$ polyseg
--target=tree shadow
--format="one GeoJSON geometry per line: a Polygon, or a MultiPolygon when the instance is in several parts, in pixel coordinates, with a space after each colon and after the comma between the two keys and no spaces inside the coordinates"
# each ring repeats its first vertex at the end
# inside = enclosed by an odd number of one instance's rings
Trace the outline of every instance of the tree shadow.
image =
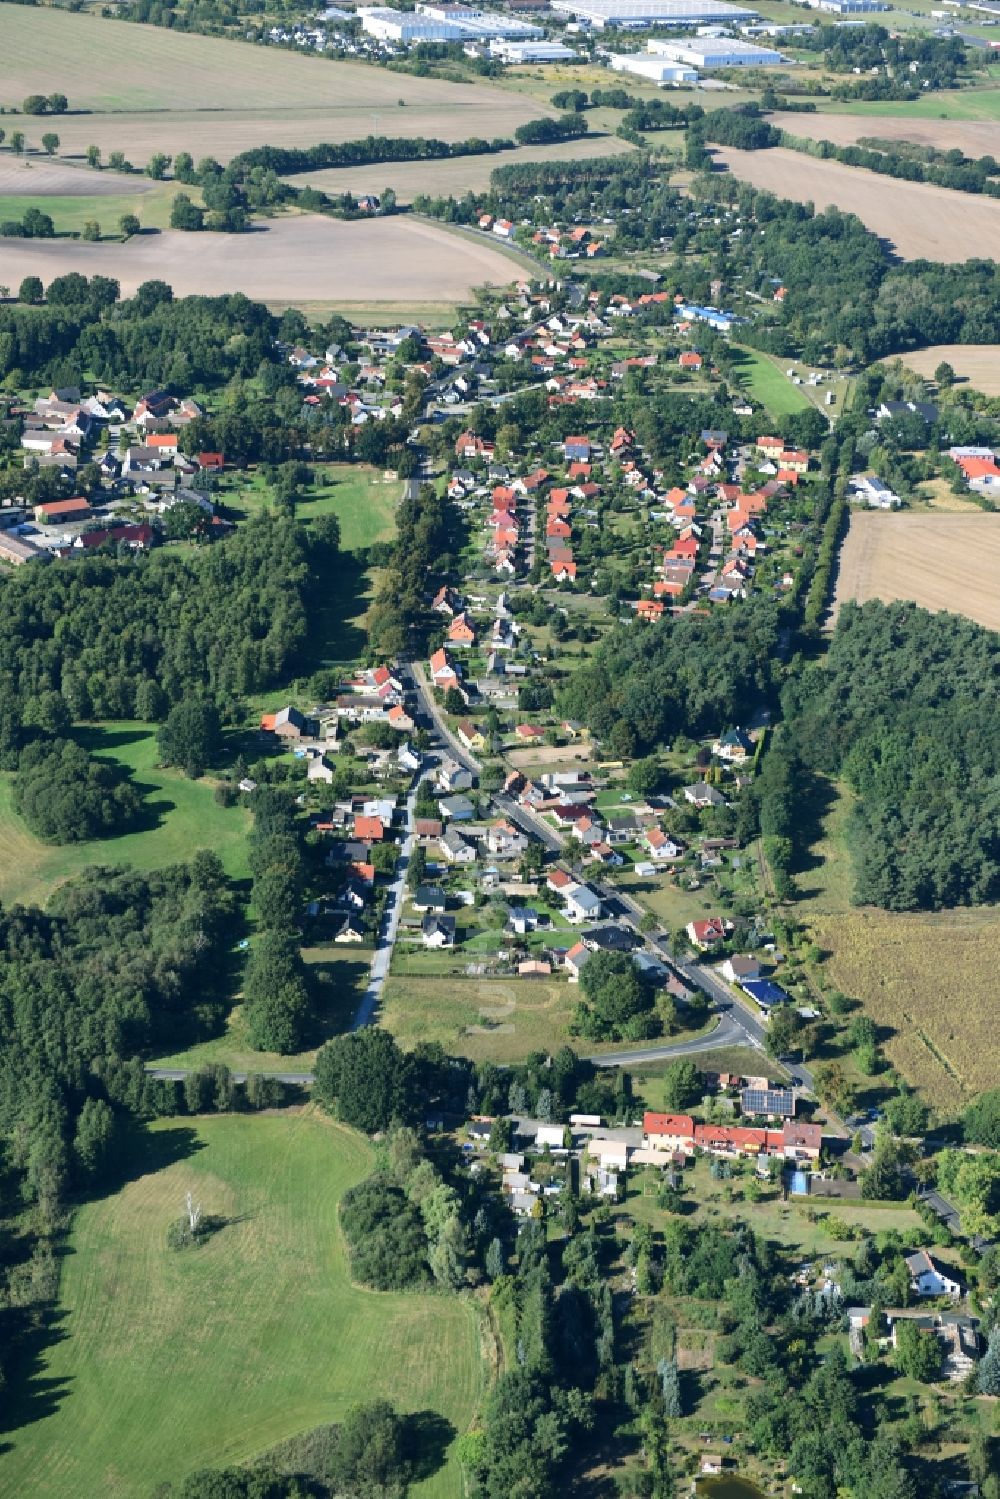
{"type": "MultiPolygon", "coordinates": [[[[802,767],[796,791],[796,834],[791,874],[800,877],[823,866],[824,860],[816,851],[815,846],[822,838],[824,821],[836,799],[836,789],[828,777],[802,767]]],[[[800,898],[814,896],[818,891],[806,887],[799,877],[798,886],[800,898]]]]}
{"type": "MultiPolygon", "coordinates": [[[[55,1414],[70,1391],[72,1381],[66,1377],[53,1377],[46,1372],[49,1352],[70,1335],[65,1326],[68,1314],[55,1306],[40,1311],[23,1311],[18,1315],[26,1322],[31,1317],[31,1325],[13,1326],[10,1313],[4,1320],[4,1342],[10,1352],[5,1360],[5,1399],[0,1410],[0,1433],[11,1433],[55,1414]]],[[[12,1442],[0,1442],[0,1455],[12,1448],[12,1442]]]]}
{"type": "Polygon", "coordinates": [[[112,1162],[103,1173],[99,1186],[85,1196],[83,1200],[99,1200],[114,1195],[130,1183],[146,1176],[156,1174],[206,1148],[195,1129],[188,1125],[175,1125],[166,1129],[152,1130],[145,1124],[131,1121],[124,1129],[112,1162]]]}
{"type": "Polygon", "coordinates": [[[445,1463],[448,1447],[458,1434],[454,1424],[435,1410],[423,1410],[405,1416],[405,1440],[414,1482],[423,1482],[441,1470],[445,1463]]]}
{"type": "Polygon", "coordinates": [[[333,1036],[348,1031],[368,983],[369,966],[367,961],[331,960],[307,963],[307,974],[313,999],[310,1032],[306,1039],[309,1046],[318,1046],[333,1036]]]}

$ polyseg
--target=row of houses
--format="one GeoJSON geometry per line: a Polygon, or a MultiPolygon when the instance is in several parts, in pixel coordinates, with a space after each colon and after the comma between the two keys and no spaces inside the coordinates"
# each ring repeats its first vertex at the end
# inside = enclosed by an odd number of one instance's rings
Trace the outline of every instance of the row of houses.
{"type": "Polygon", "coordinates": [[[697,1123],[692,1116],[651,1112],[645,1112],[642,1125],[642,1144],[645,1151],[671,1156],[688,1156],[700,1151],[722,1156],[772,1157],[791,1162],[819,1162],[823,1142],[822,1128],[818,1125],[786,1119],[780,1129],[697,1123]]]}

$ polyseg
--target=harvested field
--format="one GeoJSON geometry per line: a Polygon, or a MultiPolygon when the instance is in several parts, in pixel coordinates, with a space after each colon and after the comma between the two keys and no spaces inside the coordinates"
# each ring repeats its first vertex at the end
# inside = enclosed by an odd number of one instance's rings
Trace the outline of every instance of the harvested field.
{"type": "Polygon", "coordinates": [[[974,1093],[997,1085],[994,973],[1000,942],[1000,910],[990,908],[910,915],[863,909],[842,915],[815,915],[807,921],[818,945],[832,954],[828,969],[837,989],[861,1002],[876,1024],[891,1033],[883,1045],[890,1062],[938,1111],[958,1112],[974,1093]]]}
{"type": "Polygon", "coordinates": [[[995,152],[997,141],[997,124],[983,120],[952,120],[912,117],[867,116],[859,114],[802,114],[794,112],[777,112],[769,116],[771,123],[793,135],[812,140],[828,140],[839,146],[856,144],[865,137],[902,141],[943,150],[957,149],[974,158],[995,152]]]}
{"type": "Polygon", "coordinates": [[[926,258],[948,263],[995,256],[1000,239],[1000,202],[925,184],[903,182],[833,161],[824,161],[782,148],[753,152],[730,148],[715,149],[714,157],[734,175],[776,195],[803,203],[812,202],[819,211],[831,205],[855,214],[903,259],[926,258]]]}
{"type": "Polygon", "coordinates": [[[16,196],[37,197],[102,197],[146,193],[159,185],[148,178],[111,172],[100,172],[44,157],[33,156],[18,158],[8,155],[0,159],[0,197],[16,196]]]}
{"type": "Polygon", "coordinates": [[[899,356],[905,367],[926,378],[932,378],[935,368],[943,361],[951,365],[961,381],[990,396],[1000,396],[1000,346],[986,345],[949,345],[934,346],[899,356]]]}
{"type": "Polygon", "coordinates": [[[478,192],[488,190],[491,172],[499,166],[546,161],[578,160],[620,154],[634,149],[628,143],[614,136],[593,135],[576,140],[547,146],[527,147],[496,154],[455,158],[444,160],[385,164],[325,170],[290,178],[297,187],[309,185],[331,194],[349,191],[355,194],[393,188],[400,202],[407,203],[420,193],[460,196],[469,191],[478,192]]]}
{"type": "Polygon", "coordinates": [[[133,163],[143,165],[153,151],[211,154],[222,160],[256,144],[305,145],[358,138],[370,134],[435,136],[447,140],[512,133],[517,125],[553,109],[493,87],[417,78],[357,64],[50,9],[0,4],[0,32],[5,42],[0,61],[0,100],[19,100],[31,92],[65,91],[74,112],[53,121],[24,120],[29,143],[36,144],[43,130],[56,127],[64,152],[81,156],[92,142],[106,152],[122,148],[133,163]],[[108,57],[128,59],[128,67],[107,67],[108,57]]]}
{"type": "Polygon", "coordinates": [[[1000,515],[979,511],[975,513],[909,514],[853,513],[840,557],[834,612],[844,600],[910,600],[932,611],[946,610],[963,615],[991,629],[1000,630],[1000,594],[996,582],[1000,565],[1000,515]]]}
{"type": "Polygon", "coordinates": [[[336,306],[362,300],[455,301],[485,282],[502,285],[516,279],[520,263],[492,246],[408,217],[346,223],[312,215],[283,217],[242,236],[171,231],[140,237],[124,246],[53,241],[3,240],[4,280],[16,286],[25,275],[39,275],[45,284],[68,271],[117,277],[126,296],[144,281],[160,278],[170,284],[177,295],[243,293],[258,300],[328,300],[336,306]]]}

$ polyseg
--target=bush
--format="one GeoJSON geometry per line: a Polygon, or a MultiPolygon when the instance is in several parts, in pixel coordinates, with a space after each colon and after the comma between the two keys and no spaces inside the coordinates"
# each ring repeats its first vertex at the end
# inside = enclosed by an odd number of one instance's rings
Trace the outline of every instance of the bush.
{"type": "Polygon", "coordinates": [[[70,740],[54,739],[30,744],[21,754],[13,792],[13,806],[38,836],[63,844],[121,833],[137,820],[142,804],[138,790],[111,765],[92,759],[81,746],[70,740]]]}

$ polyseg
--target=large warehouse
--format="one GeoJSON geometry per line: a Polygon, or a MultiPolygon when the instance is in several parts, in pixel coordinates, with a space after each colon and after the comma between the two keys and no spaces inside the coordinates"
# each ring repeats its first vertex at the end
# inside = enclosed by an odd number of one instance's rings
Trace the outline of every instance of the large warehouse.
{"type": "Polygon", "coordinates": [[[541,38],[544,34],[541,28],[520,20],[455,4],[429,4],[419,4],[414,12],[405,12],[387,7],[362,7],[357,12],[365,32],[380,39],[405,44],[422,41],[436,42],[482,40],[493,38],[505,38],[524,41],[541,38]]]}
{"type": "Polygon", "coordinates": [[[748,41],[725,37],[696,37],[677,42],[654,40],[649,42],[648,49],[650,53],[706,70],[725,68],[774,65],[787,61],[781,53],[748,41]]]}
{"type": "Polygon", "coordinates": [[[632,29],[667,26],[690,27],[716,23],[737,24],[757,18],[758,12],[718,0],[552,0],[552,9],[573,15],[596,28],[617,27],[632,29]]]}
{"type": "Polygon", "coordinates": [[[609,58],[613,71],[630,73],[661,85],[687,83],[692,84],[697,82],[698,75],[695,69],[666,57],[652,55],[648,53],[614,54],[609,58]]]}

